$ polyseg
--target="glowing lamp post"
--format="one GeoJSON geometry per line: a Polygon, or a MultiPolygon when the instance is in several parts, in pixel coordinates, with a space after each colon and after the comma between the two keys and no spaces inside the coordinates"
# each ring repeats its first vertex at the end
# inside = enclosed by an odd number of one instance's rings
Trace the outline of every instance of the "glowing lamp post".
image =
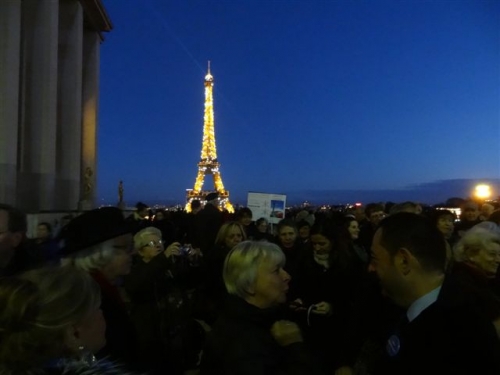
{"type": "Polygon", "coordinates": [[[483,200],[485,200],[491,197],[492,193],[491,188],[489,185],[484,184],[480,184],[475,186],[474,195],[477,198],[483,200]]]}

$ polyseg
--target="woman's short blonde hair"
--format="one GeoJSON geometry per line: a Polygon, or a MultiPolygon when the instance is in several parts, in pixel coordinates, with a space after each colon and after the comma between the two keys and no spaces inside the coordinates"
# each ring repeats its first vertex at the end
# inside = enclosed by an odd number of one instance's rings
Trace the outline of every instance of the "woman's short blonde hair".
{"type": "Polygon", "coordinates": [[[145,246],[151,241],[147,240],[147,236],[154,235],[161,239],[162,238],[162,234],[160,230],[158,228],[150,226],[143,229],[138,232],[134,235],[134,247],[137,251],[141,249],[145,246]]]}
{"type": "Polygon", "coordinates": [[[233,228],[237,227],[240,231],[242,235],[242,239],[245,240],[246,238],[246,233],[244,228],[243,225],[238,222],[234,221],[230,221],[225,223],[224,223],[219,230],[215,240],[215,245],[225,245],[226,238],[228,237],[229,233],[233,228]]]}
{"type": "Polygon", "coordinates": [[[485,227],[474,227],[467,231],[458,242],[453,249],[454,259],[459,262],[469,260],[471,255],[475,255],[482,250],[489,250],[493,244],[500,244],[500,232],[496,230],[492,230],[485,227]]]}
{"type": "Polygon", "coordinates": [[[255,241],[244,241],[235,246],[229,253],[225,260],[223,272],[224,283],[229,294],[235,295],[244,299],[248,297],[248,291],[255,283],[258,269],[262,262],[266,262],[278,265],[283,267],[285,263],[285,256],[281,249],[275,244],[267,242],[255,241]]]}
{"type": "Polygon", "coordinates": [[[30,369],[39,368],[52,358],[64,358],[72,355],[66,344],[67,328],[78,323],[89,313],[100,306],[100,288],[87,272],[69,267],[48,267],[27,272],[18,277],[4,278],[0,280],[0,344],[0,373],[27,373],[30,369]]]}

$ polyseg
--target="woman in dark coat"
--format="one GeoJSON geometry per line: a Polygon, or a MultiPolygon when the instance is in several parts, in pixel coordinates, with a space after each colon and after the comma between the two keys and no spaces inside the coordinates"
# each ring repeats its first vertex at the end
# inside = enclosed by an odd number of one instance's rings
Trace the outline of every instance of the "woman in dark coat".
{"type": "Polygon", "coordinates": [[[140,348],[142,356],[148,364],[151,374],[181,374],[185,370],[193,365],[193,357],[197,356],[196,342],[189,342],[201,327],[192,319],[192,295],[189,291],[195,288],[199,279],[199,268],[191,265],[197,251],[190,248],[181,247],[180,243],[174,242],[164,250],[161,231],[154,227],[148,227],[138,232],[134,237],[134,244],[137,254],[131,272],[125,279],[125,288],[131,300],[131,317],[138,334],[140,348]]]}
{"type": "Polygon", "coordinates": [[[278,307],[285,302],[290,276],[283,268],[285,260],[283,252],[274,243],[245,241],[237,245],[228,255],[225,262],[223,275],[225,284],[230,296],[220,317],[209,334],[202,359],[201,368],[201,375],[244,375],[317,374],[314,365],[303,346],[301,332],[297,325],[289,321],[282,320],[278,307]]]}
{"type": "Polygon", "coordinates": [[[292,293],[294,300],[291,305],[292,309],[296,311],[298,320],[304,328],[306,343],[318,358],[326,372],[331,373],[344,366],[352,366],[357,352],[361,346],[362,334],[356,329],[357,301],[360,297],[366,272],[360,266],[356,255],[349,251],[348,245],[340,240],[339,232],[341,228],[332,221],[323,219],[312,226],[310,239],[311,247],[304,258],[298,269],[297,276],[291,283],[292,293]]]}

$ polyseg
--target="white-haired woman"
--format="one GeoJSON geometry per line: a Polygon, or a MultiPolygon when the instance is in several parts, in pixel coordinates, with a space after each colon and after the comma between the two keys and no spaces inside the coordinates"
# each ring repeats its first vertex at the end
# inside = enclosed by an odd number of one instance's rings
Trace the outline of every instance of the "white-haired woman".
{"type": "Polygon", "coordinates": [[[238,244],[230,251],[226,258],[223,271],[223,278],[230,297],[227,299],[225,308],[209,334],[202,359],[201,374],[253,374],[257,375],[286,373],[293,368],[295,373],[314,374],[315,371],[303,346],[301,332],[296,324],[285,320],[281,320],[278,307],[285,302],[290,276],[284,269],[285,256],[278,246],[271,243],[246,241],[238,244]]]}
{"type": "Polygon", "coordinates": [[[495,281],[496,274],[500,265],[500,228],[493,223],[481,223],[467,231],[455,246],[453,250],[455,260],[450,269],[450,277],[462,285],[466,295],[473,298],[474,305],[492,321],[500,338],[500,289],[495,281]]]}
{"type": "Polygon", "coordinates": [[[62,264],[71,266],[89,273],[100,286],[102,299],[101,307],[107,324],[106,337],[107,345],[95,355],[99,358],[107,357],[122,363],[132,369],[145,370],[139,357],[136,333],[128,314],[126,307],[118,286],[122,277],[130,272],[132,261],[132,255],[134,251],[129,227],[125,221],[120,209],[112,207],[106,207],[86,212],[72,220],[61,230],[60,237],[63,243],[62,252],[62,264]]]}
{"type": "Polygon", "coordinates": [[[24,374],[62,374],[73,375],[86,373],[105,374],[108,368],[115,374],[124,373],[108,362],[96,361],[93,355],[106,344],[105,333],[106,326],[100,307],[100,288],[86,272],[65,267],[51,267],[34,270],[15,277],[0,279],[0,353],[0,373],[5,375],[24,374]]]}

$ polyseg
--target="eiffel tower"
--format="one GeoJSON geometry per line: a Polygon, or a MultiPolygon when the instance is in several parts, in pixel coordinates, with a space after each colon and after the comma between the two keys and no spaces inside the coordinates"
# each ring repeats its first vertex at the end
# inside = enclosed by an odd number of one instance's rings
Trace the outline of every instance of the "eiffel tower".
{"type": "Polygon", "coordinates": [[[231,213],[235,211],[229,200],[229,191],[225,190],[220,173],[220,165],[217,159],[214,125],[213,96],[213,91],[214,79],[210,72],[210,60],[208,63],[208,71],[204,81],[205,91],[204,119],[203,137],[201,155],[201,159],[198,165],[198,173],[196,179],[195,184],[193,189],[187,189],[187,198],[186,211],[190,212],[190,204],[193,199],[197,199],[204,201],[206,196],[210,193],[217,192],[219,196],[220,206],[224,208],[231,213]],[[202,190],[206,175],[212,175],[215,190],[202,190]]]}

